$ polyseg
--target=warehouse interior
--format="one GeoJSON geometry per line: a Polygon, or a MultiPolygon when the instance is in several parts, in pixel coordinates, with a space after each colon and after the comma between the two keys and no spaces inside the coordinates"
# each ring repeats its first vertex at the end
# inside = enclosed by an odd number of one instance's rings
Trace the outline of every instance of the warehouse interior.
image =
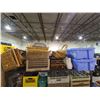
{"type": "Polygon", "coordinates": [[[1,69],[2,67],[1,76],[1,86],[6,87],[100,87],[100,13],[1,13],[1,42],[0,46],[1,62],[1,69]]]}

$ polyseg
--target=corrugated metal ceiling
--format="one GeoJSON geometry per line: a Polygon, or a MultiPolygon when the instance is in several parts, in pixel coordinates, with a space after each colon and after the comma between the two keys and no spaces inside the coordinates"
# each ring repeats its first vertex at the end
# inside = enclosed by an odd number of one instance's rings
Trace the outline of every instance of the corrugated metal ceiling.
{"type": "Polygon", "coordinates": [[[69,41],[67,40],[73,41],[78,39],[78,36],[83,36],[83,39],[92,41],[92,40],[96,41],[100,40],[100,13],[2,13],[1,16],[1,28],[2,32],[8,33],[22,39],[22,36],[26,35],[29,39],[30,40],[46,40],[44,41],[51,40],[51,41],[55,40],[55,37],[58,36],[60,41],[69,41]],[[7,24],[11,26],[12,29],[9,31],[4,28],[7,24]]]}

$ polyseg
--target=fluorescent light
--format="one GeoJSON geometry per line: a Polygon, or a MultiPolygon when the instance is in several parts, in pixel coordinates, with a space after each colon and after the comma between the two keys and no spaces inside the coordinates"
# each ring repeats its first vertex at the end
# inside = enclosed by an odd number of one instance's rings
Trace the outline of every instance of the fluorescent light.
{"type": "Polygon", "coordinates": [[[81,40],[84,38],[81,36],[79,36],[78,39],[81,40]]]}
{"type": "Polygon", "coordinates": [[[7,30],[11,30],[11,27],[8,25],[6,25],[5,28],[7,30]]]}
{"type": "Polygon", "coordinates": [[[57,36],[54,38],[57,40],[60,38],[57,36]]]}
{"type": "Polygon", "coordinates": [[[24,37],[22,38],[26,40],[28,38],[26,36],[22,36],[24,37]]]}

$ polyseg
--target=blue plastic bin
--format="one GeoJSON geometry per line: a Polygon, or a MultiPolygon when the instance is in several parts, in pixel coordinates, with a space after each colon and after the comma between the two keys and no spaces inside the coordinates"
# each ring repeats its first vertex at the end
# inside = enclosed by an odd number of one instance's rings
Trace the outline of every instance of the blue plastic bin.
{"type": "Polygon", "coordinates": [[[96,60],[94,59],[86,59],[82,60],[84,59],[80,60],[73,59],[73,64],[74,68],[78,71],[93,71],[95,68],[95,64],[96,60]]]}
{"type": "Polygon", "coordinates": [[[67,50],[67,54],[69,58],[70,57],[74,59],[93,59],[94,58],[94,54],[95,50],[94,48],[75,48],[67,50]]]}

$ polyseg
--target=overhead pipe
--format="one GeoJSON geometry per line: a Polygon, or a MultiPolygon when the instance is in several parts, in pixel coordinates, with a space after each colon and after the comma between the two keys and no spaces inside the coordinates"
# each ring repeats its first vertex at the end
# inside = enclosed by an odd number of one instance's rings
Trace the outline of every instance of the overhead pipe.
{"type": "MultiPolygon", "coordinates": [[[[69,36],[68,34],[68,38],[67,36],[64,40],[65,42],[66,39],[71,37],[73,33],[74,30],[74,33],[77,33],[78,32],[77,29],[80,29],[82,25],[86,23],[89,19],[93,17],[95,14],[92,14],[89,18],[84,21],[83,24],[78,27],[77,27],[73,30],[72,31],[72,32],[68,32],[70,35],[70,37],[69,36]],[[75,30],[76,30],[76,31],[75,32],[75,30]]],[[[81,21],[80,19],[79,23],[81,21]]],[[[83,15],[83,17],[84,17],[84,16],[83,15]]],[[[82,19],[83,19],[83,18],[82,17],[82,19]]]]}
{"type": "Polygon", "coordinates": [[[46,42],[46,34],[45,33],[43,21],[42,14],[38,13],[37,15],[38,15],[39,20],[42,30],[45,42],[46,42]]]}
{"type": "Polygon", "coordinates": [[[59,38],[61,39],[65,33],[67,31],[69,30],[67,30],[70,24],[74,19],[76,15],[75,13],[72,13],[67,16],[70,16],[66,18],[67,23],[65,27],[63,32],[61,34],[60,32],[59,38]]]}
{"type": "Polygon", "coordinates": [[[31,33],[31,31],[27,29],[27,27],[22,23],[22,21],[17,17],[17,15],[14,13],[13,14],[20,22],[25,27],[26,30],[29,31],[27,32],[28,34],[31,35],[31,36],[34,39],[34,37],[33,34],[30,34],[31,33]],[[29,32],[29,33],[28,32],[29,32]]]}
{"type": "Polygon", "coordinates": [[[34,34],[35,32],[35,36],[39,42],[40,40],[37,34],[34,30],[32,26],[31,25],[28,20],[22,12],[21,14],[26,21],[28,25],[29,25],[33,32],[34,34]]]}
{"type": "Polygon", "coordinates": [[[56,21],[55,26],[52,37],[51,38],[52,42],[54,40],[56,32],[58,28],[60,22],[63,15],[62,13],[58,13],[56,21]]]}

